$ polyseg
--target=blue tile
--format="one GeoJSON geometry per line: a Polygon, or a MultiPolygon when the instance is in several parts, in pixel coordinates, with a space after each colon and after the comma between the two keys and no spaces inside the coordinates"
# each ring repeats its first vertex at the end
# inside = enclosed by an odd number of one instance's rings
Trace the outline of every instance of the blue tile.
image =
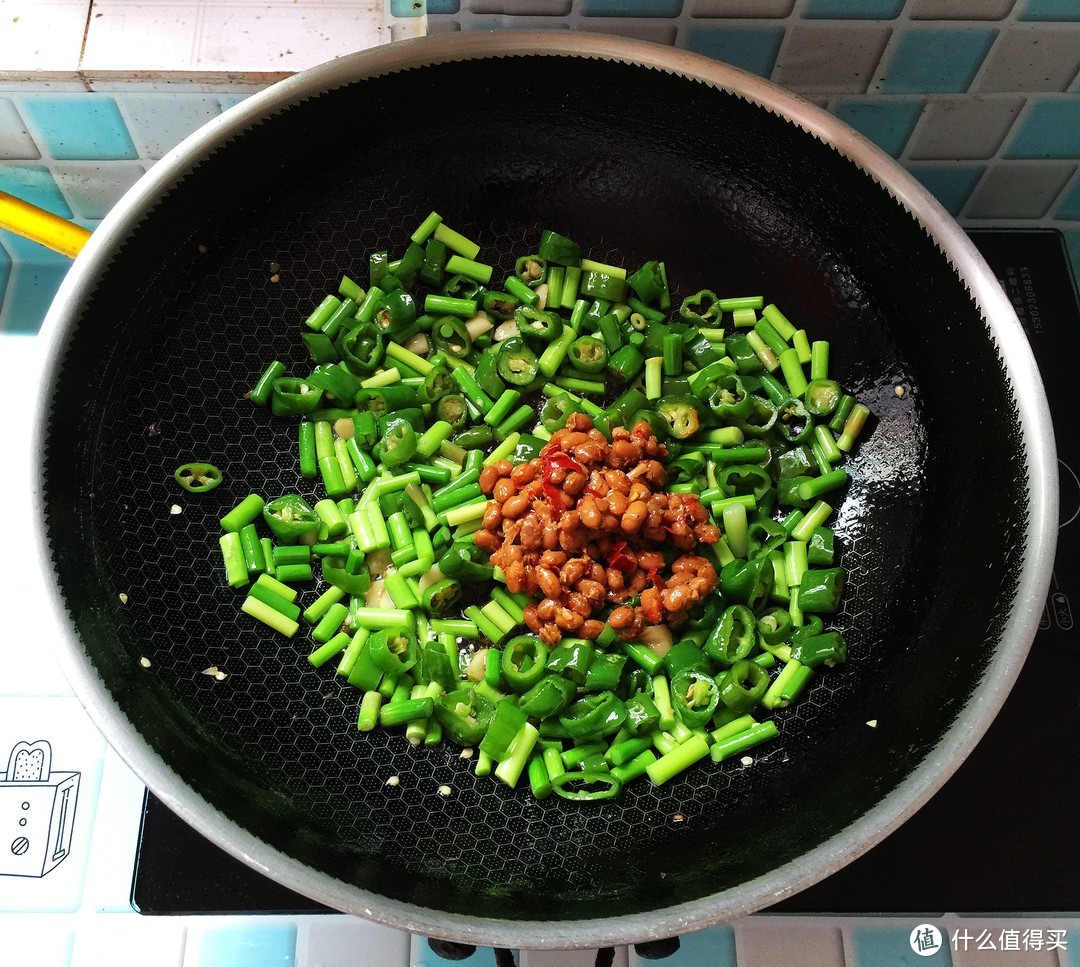
{"type": "Polygon", "coordinates": [[[115,101],[109,96],[88,93],[72,95],[44,95],[25,96],[19,99],[18,106],[23,115],[37,130],[44,142],[44,148],[52,157],[62,160],[110,160],[133,159],[138,156],[115,101]]]}
{"type": "Polygon", "coordinates": [[[37,333],[57,291],[71,264],[70,260],[33,243],[0,231],[0,264],[6,260],[11,265],[0,311],[0,333],[7,334],[33,335],[37,333]]]}
{"type": "Polygon", "coordinates": [[[803,15],[808,18],[847,19],[895,19],[904,7],[904,0],[807,0],[803,15]]]}
{"type": "Polygon", "coordinates": [[[3,247],[0,245],[0,309],[2,309],[4,302],[8,283],[11,273],[11,258],[3,247]]]}
{"type": "Polygon", "coordinates": [[[252,924],[208,929],[203,936],[200,952],[199,967],[290,967],[296,963],[296,944],[297,928],[293,923],[271,924],[252,924]]]}
{"type": "Polygon", "coordinates": [[[888,93],[956,93],[966,91],[990,48],[997,32],[994,28],[933,28],[910,29],[902,35],[894,50],[880,89],[888,93]]]}
{"type": "Polygon", "coordinates": [[[157,160],[200,127],[218,115],[221,110],[217,99],[210,95],[185,93],[157,94],[125,94],[119,104],[127,120],[129,131],[143,157],[157,160]]]}
{"type": "Polygon", "coordinates": [[[673,17],[680,13],[683,0],[582,0],[582,13],[586,16],[621,16],[644,17],[673,17]]]}
{"type": "Polygon", "coordinates": [[[766,78],[771,75],[784,34],[783,27],[700,26],[690,28],[686,45],[689,49],[766,78]]]}
{"type": "Polygon", "coordinates": [[[392,16],[402,18],[408,18],[421,16],[425,11],[425,4],[424,0],[391,0],[390,11],[392,16]]]}
{"type": "Polygon", "coordinates": [[[1046,99],[1031,104],[1027,112],[1017,124],[1014,135],[1004,154],[1009,158],[1073,158],[1080,155],[1080,95],[1066,98],[1046,99]]]}
{"type": "Polygon", "coordinates": [[[958,215],[977,185],[985,170],[985,165],[959,165],[941,166],[929,165],[909,165],[908,170],[951,214],[958,215]]]}
{"type": "Polygon", "coordinates": [[[64,218],[71,218],[73,214],[51,173],[47,168],[36,165],[17,166],[13,165],[0,165],[0,189],[25,201],[38,206],[64,218]]]}
{"type": "Polygon", "coordinates": [[[427,0],[427,14],[446,15],[458,14],[460,8],[460,0],[427,0]]]}
{"type": "Polygon", "coordinates": [[[678,952],[662,960],[664,967],[730,967],[736,967],[736,957],[734,931],[729,927],[717,927],[679,936],[680,946],[678,952]]]}
{"type": "Polygon", "coordinates": [[[895,157],[902,152],[922,112],[923,101],[890,100],[845,101],[833,106],[833,114],[867,137],[885,151],[895,157]]]}
{"type": "MultiPolygon", "coordinates": [[[[1067,930],[1065,939],[1067,951],[1061,958],[1068,967],[1080,967],[1080,930],[1067,930]]],[[[1074,233],[1066,233],[1074,236],[1068,242],[1072,255],[1074,276],[1080,266],[1080,252],[1077,251],[1077,247],[1080,242],[1080,234],[1074,233]]],[[[1080,275],[1075,276],[1080,283],[1080,275]]]]}
{"type": "Polygon", "coordinates": [[[252,93],[235,93],[231,94],[220,94],[216,96],[221,109],[223,112],[233,107],[250,97],[252,93]]]}
{"type": "Polygon", "coordinates": [[[1080,178],[1076,178],[1071,188],[1064,193],[1054,214],[1056,218],[1080,221],[1080,178]]]}
{"type": "Polygon", "coordinates": [[[855,956],[854,967],[946,967],[952,963],[949,948],[949,938],[946,932],[942,932],[940,948],[932,954],[916,953],[911,944],[911,936],[915,923],[911,927],[895,928],[857,928],[852,931],[852,944],[855,956]]]}
{"type": "Polygon", "coordinates": [[[40,158],[40,153],[14,105],[8,98],[0,97],[0,160],[35,160],[40,158]]]}
{"type": "Polygon", "coordinates": [[[1080,20],[1080,4],[1075,0],[1028,0],[1020,12],[1018,19],[1023,20],[1048,21],[1073,21],[1080,20]]]}

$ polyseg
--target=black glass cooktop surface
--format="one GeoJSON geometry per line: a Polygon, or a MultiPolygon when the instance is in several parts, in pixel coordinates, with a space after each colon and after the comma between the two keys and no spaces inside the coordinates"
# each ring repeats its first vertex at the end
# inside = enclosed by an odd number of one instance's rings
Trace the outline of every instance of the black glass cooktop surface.
{"type": "MultiPolygon", "coordinates": [[[[1080,641],[1074,628],[1073,601],[1080,607],[1080,548],[1072,542],[1080,530],[1080,436],[1070,429],[1075,392],[1075,361],[1080,359],[1080,309],[1062,238],[1053,231],[971,231],[971,235],[1013,302],[1028,335],[1045,383],[1056,428],[1061,484],[1061,532],[1051,592],[1031,654],[1011,694],[984,739],[948,783],[926,806],[877,847],[825,880],[770,909],[774,913],[862,914],[1019,913],[1074,913],[1080,910],[1080,881],[1074,869],[1080,850],[1080,826],[1072,817],[1073,804],[1080,801],[1080,757],[1075,754],[1080,692],[1080,641]]],[[[147,795],[132,891],[133,907],[145,914],[244,913],[311,913],[326,909],[255,872],[201,837],[152,795],[147,795]]]]}

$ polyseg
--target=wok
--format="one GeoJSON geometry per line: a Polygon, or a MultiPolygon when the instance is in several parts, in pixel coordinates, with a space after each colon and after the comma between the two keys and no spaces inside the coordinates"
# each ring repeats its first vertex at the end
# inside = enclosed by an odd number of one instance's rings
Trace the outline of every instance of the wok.
{"type": "Polygon", "coordinates": [[[213,841],[280,882],[340,910],[436,937],[503,946],[564,947],[624,943],[677,934],[761,908],[839,868],[885,836],[930,797],[973,747],[998,709],[1024,660],[1048,586],[1057,519],[1056,462],[1044,392],[1019,324],[989,271],[957,226],[905,172],[831,116],[757,78],[684,52],[594,35],[496,33],[394,44],[310,70],[257,95],[195,134],[151,171],[103,222],[72,268],[45,323],[50,359],[37,422],[43,469],[37,509],[49,580],[70,633],[61,646],[75,689],[111,743],[159,797],[213,841]],[[305,664],[305,644],[262,633],[218,575],[217,517],[251,490],[271,496],[297,487],[294,429],[242,398],[271,357],[304,369],[295,334],[301,318],[346,273],[363,280],[369,250],[400,247],[433,207],[503,268],[550,227],[579,240],[592,258],[632,265],[664,257],[678,298],[703,286],[728,294],[763,293],[815,337],[831,340],[834,373],[877,417],[855,457],[835,528],[850,587],[837,623],[849,641],[849,665],[818,677],[803,702],[779,715],[781,739],[760,749],[752,765],[699,766],[659,790],[639,781],[613,803],[577,805],[476,779],[453,748],[409,750],[402,735],[355,733],[358,694],[305,664]],[[192,458],[216,462],[227,482],[211,494],[183,500],[171,471],[192,458]],[[200,672],[214,664],[229,675],[223,682],[200,672]]]}

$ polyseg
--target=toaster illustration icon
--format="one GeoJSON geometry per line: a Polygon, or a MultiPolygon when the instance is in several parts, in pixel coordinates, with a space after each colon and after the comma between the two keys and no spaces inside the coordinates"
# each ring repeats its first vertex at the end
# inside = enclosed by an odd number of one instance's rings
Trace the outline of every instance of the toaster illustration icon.
{"type": "Polygon", "coordinates": [[[7,770],[0,778],[0,875],[42,877],[56,867],[69,854],[80,778],[80,772],[56,772],[51,769],[52,750],[49,741],[40,740],[30,743],[21,740],[13,748],[8,759],[7,770]]]}

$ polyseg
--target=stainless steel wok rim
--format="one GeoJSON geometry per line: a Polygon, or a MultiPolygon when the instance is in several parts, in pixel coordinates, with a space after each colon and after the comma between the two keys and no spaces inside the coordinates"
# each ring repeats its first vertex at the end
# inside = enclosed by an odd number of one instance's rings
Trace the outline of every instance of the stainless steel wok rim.
{"type": "Polygon", "coordinates": [[[523,948],[576,948],[624,944],[671,936],[728,921],[773,903],[829,875],[875,845],[911,815],[938,790],[972,750],[1002,705],[1026,658],[1049,587],[1058,523],[1057,461],[1049,409],[1035,362],[1013,309],[977,250],[945,210],[896,162],[831,115],[767,81],[701,56],[664,46],[599,35],[560,31],[498,31],[399,42],[339,59],[304,72],[250,97],[197,131],[155,165],[110,212],[69,271],[46,318],[41,336],[46,348],[45,373],[35,412],[36,452],[46,453],[53,394],[82,305],[91,296],[101,273],[146,212],[192,168],[246,128],[295,103],[356,80],[446,61],[536,55],[607,59],[660,70],[731,92],[788,120],[828,144],[874,178],[911,214],[952,265],[981,311],[1013,388],[1025,441],[1030,502],[1024,567],[1013,608],[990,668],[955,722],[920,766],[887,797],[841,833],[789,863],[736,888],[644,915],[553,922],[448,914],[379,896],[315,871],[265,843],[216,810],[164,762],[132,726],[86,658],[73,619],[60,593],[46,523],[43,487],[34,485],[36,540],[55,618],[66,633],[56,645],[59,660],[77,696],[117,753],[172,810],[230,854],[293,889],[331,907],[410,932],[476,944],[523,948]]]}

